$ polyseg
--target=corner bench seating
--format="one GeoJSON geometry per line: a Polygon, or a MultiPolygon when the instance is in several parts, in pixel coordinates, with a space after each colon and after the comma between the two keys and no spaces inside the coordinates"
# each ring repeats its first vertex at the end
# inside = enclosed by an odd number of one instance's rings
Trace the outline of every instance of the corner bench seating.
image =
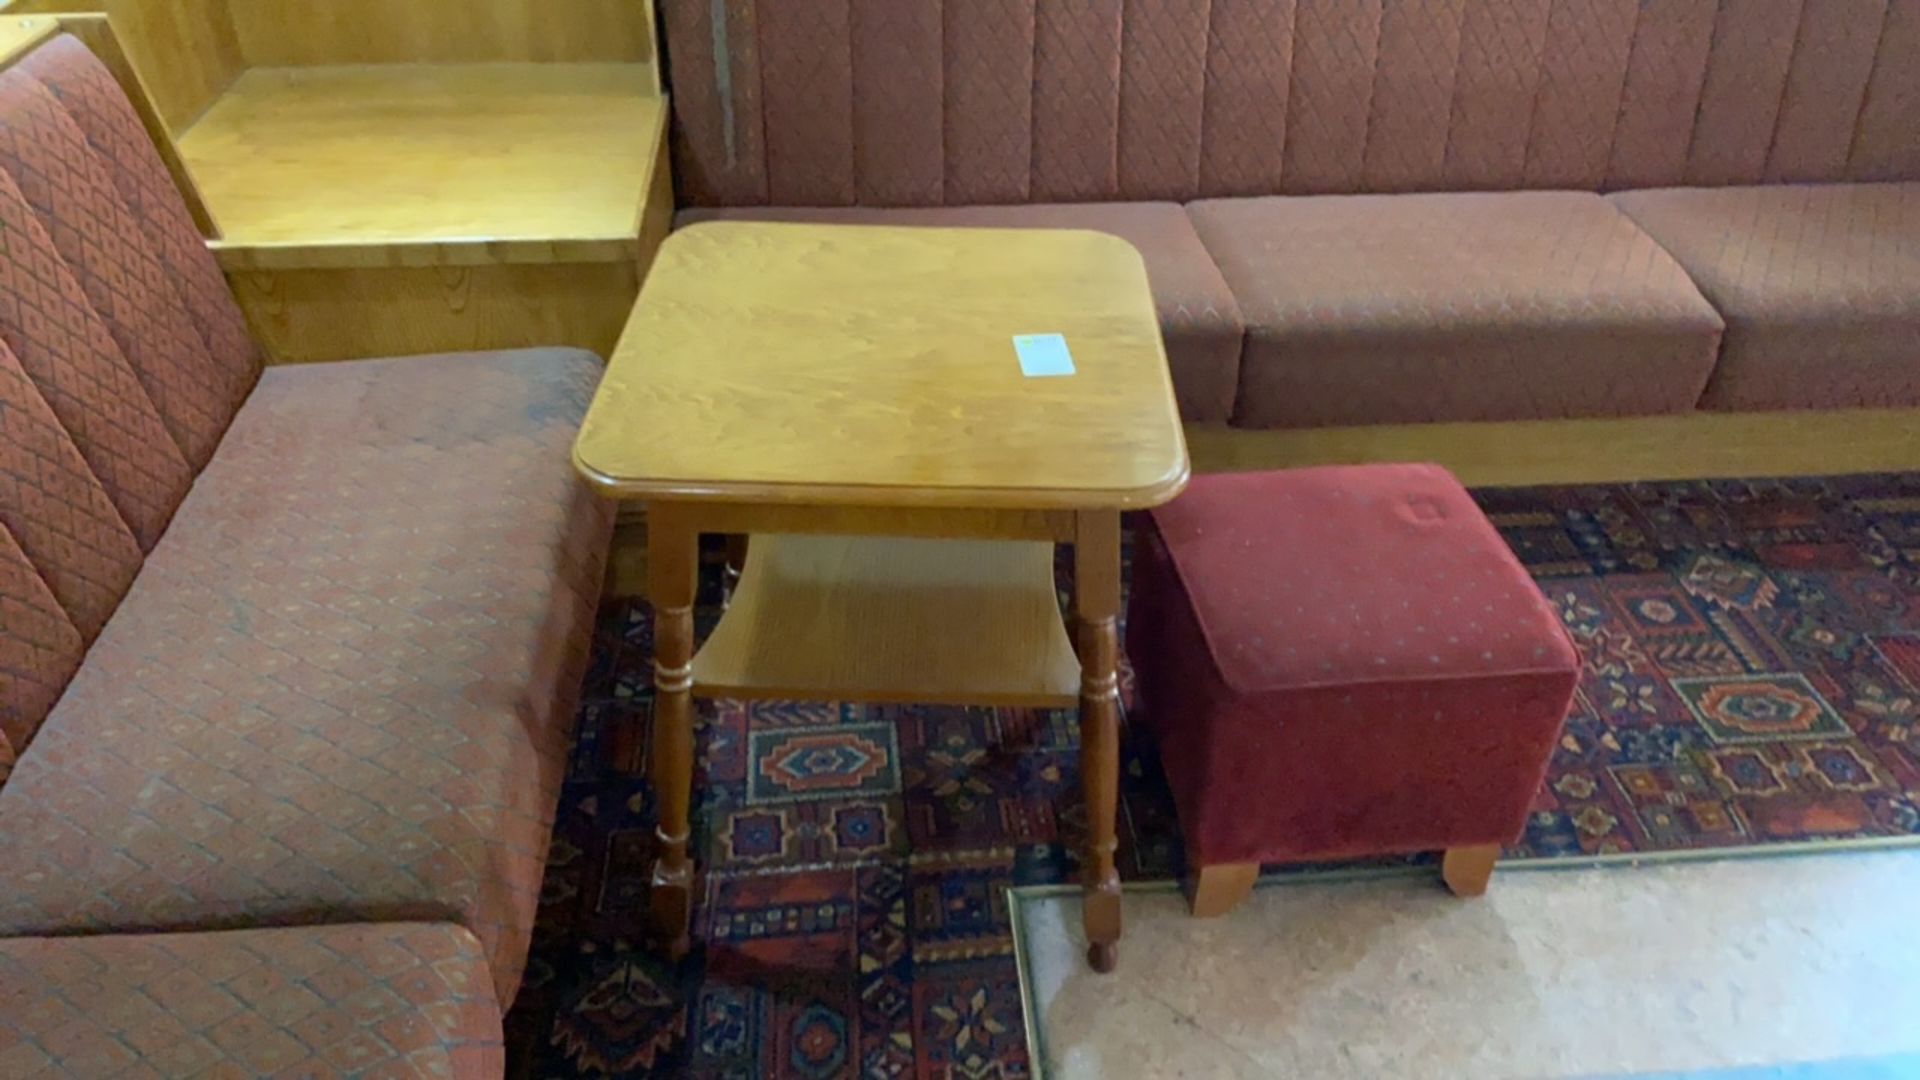
{"type": "Polygon", "coordinates": [[[1252,428],[1651,415],[1691,411],[1920,406],[1920,2],[1503,0],[1178,0],[1146,5],[1000,0],[985,10],[921,0],[725,5],[663,0],[682,223],[714,217],[1106,229],[1140,248],[1159,296],[1176,390],[1186,419],[1252,428]]]}
{"type": "Polygon", "coordinates": [[[266,368],[212,259],[114,78],[73,38],[57,38],[0,73],[0,765],[0,1075],[96,1072],[131,1053],[159,1072],[185,1075],[219,1064],[245,1076],[308,1064],[483,1076],[500,1072],[500,1020],[521,979],[611,531],[611,509],[576,480],[567,451],[601,369],[592,354],[562,348],[266,368]],[[178,1036],[167,1057],[141,1040],[178,1036]]]}

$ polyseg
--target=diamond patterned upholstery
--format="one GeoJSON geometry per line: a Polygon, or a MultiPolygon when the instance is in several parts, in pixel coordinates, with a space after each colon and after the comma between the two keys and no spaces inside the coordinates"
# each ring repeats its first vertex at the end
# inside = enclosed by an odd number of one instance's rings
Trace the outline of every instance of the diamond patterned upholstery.
{"type": "MultiPolygon", "coordinates": [[[[1159,189],[1156,197],[1187,198],[1196,193],[1211,196],[1270,194],[1272,177],[1280,176],[1291,104],[1296,0],[1215,0],[1199,17],[1206,23],[1205,81],[1200,116],[1200,166],[1197,186],[1178,190],[1159,189]],[[1206,132],[1238,132],[1235,138],[1206,138],[1206,132]]],[[[1123,106],[1123,111],[1160,105],[1154,98],[1123,106]]]]}
{"type": "Polygon", "coordinates": [[[0,437],[7,449],[0,457],[0,518],[84,640],[91,641],[103,627],[138,572],[144,554],[79,451],[9,349],[0,342],[0,437]]]}
{"type": "Polygon", "coordinates": [[[464,929],[446,924],[394,923],[169,935],[125,935],[0,941],[0,1074],[8,1077],[231,1076],[499,1077],[504,1069],[500,1016],[479,944],[464,929]]]}
{"type": "Polygon", "coordinates": [[[192,474],[143,386],[13,180],[0,169],[0,334],[68,434],[144,550],[156,543],[192,480],[192,474]]]}
{"type": "Polygon", "coordinates": [[[110,72],[77,39],[62,34],[21,59],[12,69],[36,79],[58,99],[108,171],[121,198],[137,220],[152,250],[158,254],[205,344],[211,369],[219,378],[217,399],[230,417],[257,379],[262,361],[235,300],[141,122],[110,72]]]}
{"type": "Polygon", "coordinates": [[[1248,325],[1235,424],[1264,427],[1652,414],[1692,409],[1712,369],[1722,322],[1671,258],[1598,195],[1565,192],[1287,197],[1202,201],[1188,207],[1196,230],[1226,277],[1248,325]]]}
{"type": "Polygon", "coordinates": [[[927,205],[1368,192],[1755,183],[1778,180],[1920,180],[1920,0],[1749,0],[1723,4],[1601,0],[1011,0],[726,0],[718,28],[711,0],[662,0],[675,118],[676,174],[688,205],[927,205]]]}
{"type": "Polygon", "coordinates": [[[246,388],[229,386],[219,368],[208,361],[206,345],[171,281],[171,274],[120,195],[103,161],[49,90],[23,71],[0,71],[0,167],[10,174],[35,212],[96,313],[100,315],[156,407],[185,459],[196,469],[205,464],[246,388]]]}
{"type": "Polygon", "coordinates": [[[612,517],[572,471],[567,450],[601,368],[595,357],[567,349],[269,369],[175,520],[0,794],[0,935],[167,930],[359,920],[440,919],[464,924],[484,945],[501,1002],[510,1002],[524,962],[612,517]]]}
{"type": "Polygon", "coordinates": [[[1129,241],[1142,253],[1159,310],[1176,395],[1183,416],[1190,420],[1225,421],[1231,412],[1236,392],[1243,329],[1238,306],[1181,208],[1173,204],[1131,203],[1123,204],[1077,204],[952,208],[848,209],[786,209],[690,210],[677,216],[679,226],[703,220],[736,219],[913,226],[1078,228],[1107,232],[1129,241]]]}
{"type": "Polygon", "coordinates": [[[1117,196],[1117,134],[1121,64],[1123,0],[1078,0],[1069,3],[1038,3],[1034,15],[1034,82],[1031,92],[1033,139],[1030,199],[1037,202],[1062,202],[1110,199],[1117,196]]]}
{"type": "Polygon", "coordinates": [[[0,638],[0,781],[4,779],[52,706],[83,657],[84,641],[9,531],[0,526],[0,623],[6,630],[0,638]]]}
{"type": "Polygon", "coordinates": [[[841,204],[852,202],[855,190],[853,128],[844,121],[852,112],[850,0],[820,0],[806,5],[768,4],[760,5],[761,36],[782,44],[763,53],[763,76],[769,89],[765,102],[769,197],[781,202],[841,204]],[[787,87],[811,87],[814,97],[789,94],[787,87]]]}
{"type": "MultiPolygon", "coordinates": [[[[1033,110],[1035,17],[1034,0],[977,0],[973,5],[943,5],[944,59],[942,74],[946,108],[941,113],[945,204],[1026,202],[1031,196],[1033,167],[1033,110]]],[[[860,80],[863,92],[886,93],[885,87],[872,87],[860,80]]],[[[787,87],[785,92],[806,96],[806,87],[787,87]]]]}
{"type": "Polygon", "coordinates": [[[1727,321],[1725,344],[1702,405],[1729,410],[1920,406],[1920,183],[1653,190],[1615,194],[1613,202],[1674,256],[1727,321]]]}

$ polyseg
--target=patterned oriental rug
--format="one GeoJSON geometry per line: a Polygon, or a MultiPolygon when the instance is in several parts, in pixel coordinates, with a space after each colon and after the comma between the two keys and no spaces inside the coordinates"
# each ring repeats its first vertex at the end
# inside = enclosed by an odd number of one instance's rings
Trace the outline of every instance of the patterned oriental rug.
{"type": "MultiPolygon", "coordinates": [[[[606,768],[620,727],[646,738],[650,633],[644,603],[619,603],[604,612],[578,746],[562,803],[528,978],[508,1027],[515,1076],[839,1077],[844,1076],[1017,1077],[1030,1074],[1009,919],[1007,887],[1072,881],[1082,831],[1072,712],[720,702],[702,709],[695,841],[705,882],[694,955],[678,967],[660,960],[643,938],[653,812],[648,784],[606,768]]],[[[1492,490],[1477,496],[1579,641],[1587,672],[1524,838],[1507,858],[1680,857],[1762,845],[1779,851],[1920,837],[1920,474],[1844,478],[1492,490]]],[[[1181,864],[1178,832],[1151,746],[1130,735],[1124,757],[1121,874],[1132,881],[1172,878],[1181,864]]],[[[718,614],[717,561],[702,586],[704,617],[718,614]]]]}

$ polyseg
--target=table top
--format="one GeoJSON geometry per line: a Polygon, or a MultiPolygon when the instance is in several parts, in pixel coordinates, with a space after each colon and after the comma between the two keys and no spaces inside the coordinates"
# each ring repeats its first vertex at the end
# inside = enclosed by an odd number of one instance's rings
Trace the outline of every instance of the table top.
{"type": "Polygon", "coordinates": [[[1175,496],[1188,479],[1188,458],[1146,273],[1138,252],[1115,236],[1083,231],[913,228],[714,222],[682,229],[663,244],[579,434],[573,454],[580,472],[615,497],[851,505],[1095,510],[1155,506],[1175,496]],[[1015,336],[1061,334],[1074,374],[1029,378],[1015,350],[1015,336]]]}

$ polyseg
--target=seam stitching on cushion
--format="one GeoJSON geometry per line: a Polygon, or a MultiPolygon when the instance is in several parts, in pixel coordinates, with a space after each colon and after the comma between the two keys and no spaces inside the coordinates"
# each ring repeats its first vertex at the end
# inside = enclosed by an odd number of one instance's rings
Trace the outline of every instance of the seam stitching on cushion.
{"type": "Polygon", "coordinates": [[[1196,139],[1191,165],[1182,194],[1189,198],[1201,190],[1205,159],[1207,106],[1212,58],[1213,23],[1215,0],[1205,0],[1201,39],[1202,61],[1198,71],[1200,80],[1199,115],[1195,120],[1196,139]]]}
{"type": "MultiPolygon", "coordinates": [[[[1372,175],[1368,164],[1372,159],[1372,138],[1377,126],[1379,103],[1380,82],[1385,76],[1384,66],[1378,61],[1388,15],[1387,11],[1383,6],[1380,22],[1380,29],[1376,39],[1375,56],[1372,75],[1369,81],[1369,93],[1367,109],[1362,125],[1358,187],[1364,190],[1371,188],[1372,175]]],[[[1444,150],[1443,146],[1443,169],[1444,165],[1444,150]]]]}
{"type": "Polygon", "coordinates": [[[737,133],[735,129],[735,103],[733,94],[726,0],[710,0],[709,7],[710,30],[714,55],[714,84],[721,111],[721,123],[725,165],[731,171],[737,164],[737,133]]]}
{"type": "MultiPolygon", "coordinates": [[[[92,153],[109,182],[106,186],[107,193],[119,196],[132,219],[141,220],[143,216],[132,200],[114,179],[115,167],[108,153],[68,106],[66,101],[43,79],[23,71],[24,77],[43,92],[48,100],[80,135],[83,145],[92,153]]],[[[183,325],[191,330],[204,351],[203,355],[209,365],[213,367],[214,345],[193,313],[182,283],[184,275],[168,264],[160,250],[153,250],[154,262],[167,272],[162,287],[166,295],[173,298],[184,318],[183,325]]],[[[227,413],[219,427],[222,439],[238,410],[237,406],[227,413]]],[[[140,246],[151,248],[145,237],[139,237],[140,246]]],[[[86,56],[97,60],[88,50],[86,56]]],[[[181,451],[184,458],[187,449],[183,446],[181,451]]]]}
{"type": "Polygon", "coordinates": [[[1554,12],[1562,6],[1563,0],[1548,0],[1540,47],[1536,54],[1534,83],[1527,118],[1527,129],[1521,150],[1519,174],[1517,178],[1517,186],[1523,189],[1529,187],[1530,165],[1533,159],[1534,137],[1537,128],[1543,88],[1546,84],[1548,58],[1553,46],[1554,12]]]}
{"type": "Polygon", "coordinates": [[[763,182],[759,195],[759,205],[770,205],[772,201],[771,189],[773,185],[773,164],[769,150],[770,142],[767,135],[767,112],[765,98],[764,71],[764,59],[766,52],[757,6],[751,19],[751,31],[754,43],[753,58],[756,68],[755,77],[760,85],[760,98],[756,119],[760,129],[759,145],[761,160],[761,178],[763,182]]]}
{"type": "Polygon", "coordinates": [[[846,34],[848,105],[846,116],[849,154],[848,160],[849,174],[848,205],[863,205],[859,127],[857,119],[858,58],[854,55],[858,37],[853,27],[860,8],[858,0],[847,0],[846,34]]]}
{"type": "Polygon", "coordinates": [[[1039,13],[1039,5],[1044,0],[1030,0],[1026,5],[1029,12],[1029,74],[1027,88],[1028,160],[1026,165],[1024,190],[1019,195],[1020,202],[1030,200],[1035,189],[1038,135],[1035,120],[1041,66],[1040,61],[1041,41],[1039,13]]]}
{"type": "Polygon", "coordinates": [[[1463,4],[1459,35],[1455,51],[1449,95],[1445,137],[1443,141],[1442,154],[1438,172],[1439,188],[1449,188],[1450,167],[1454,157],[1455,120],[1459,113],[1460,79],[1461,68],[1468,39],[1467,30],[1471,16],[1471,0],[1463,4]]]}
{"type": "Polygon", "coordinates": [[[950,91],[947,66],[946,11],[945,0],[934,0],[935,13],[935,30],[938,36],[936,50],[939,85],[938,100],[940,112],[939,162],[937,172],[937,196],[932,205],[947,205],[948,165],[948,120],[947,103],[950,91]]]}
{"type": "MultiPolygon", "coordinates": [[[[4,522],[0,522],[0,533],[4,533],[4,539],[12,544],[13,548],[19,552],[22,561],[40,583],[53,607],[82,640],[83,646],[90,647],[92,642],[80,628],[73,613],[66,608],[60,601],[45,570],[40,567],[20,541],[18,536],[4,522]]],[[[37,394],[38,388],[32,386],[30,377],[26,382],[37,394]]],[[[0,733],[0,739],[4,739],[4,733],[0,733]]],[[[141,559],[144,561],[144,551],[141,559]]],[[[88,466],[90,473],[92,467],[88,466]]],[[[64,427],[60,428],[64,432],[64,427]]]]}
{"type": "Polygon", "coordinates": [[[1188,198],[1195,197],[1204,189],[1207,153],[1208,119],[1214,57],[1214,0],[1207,0],[1203,20],[1202,62],[1200,66],[1201,92],[1199,96],[1199,115],[1195,125],[1197,134],[1194,166],[1187,194],[1188,198]]]}
{"type": "Polygon", "coordinates": [[[1709,35],[1708,51],[1702,69],[1687,146],[1681,165],[1680,180],[1682,184],[1690,183],[1694,174],[1694,153],[1699,140],[1706,99],[1705,91],[1711,80],[1716,58],[1719,54],[1723,36],[1722,28],[1731,0],[1719,0],[1709,35]]]}
{"type": "Polygon", "coordinates": [[[1802,54],[1801,43],[1807,32],[1807,0],[1800,0],[1794,35],[1790,45],[1781,85],[1776,100],[1776,109],[1770,133],[1768,146],[1761,165],[1760,175],[1756,179],[1761,183],[1777,179],[1779,174],[1775,167],[1774,158],[1778,149],[1782,122],[1786,114],[1785,107],[1789,91],[1793,84],[1794,69],[1802,54]]]}
{"type": "Polygon", "coordinates": [[[1619,129],[1627,108],[1625,92],[1630,79],[1634,57],[1637,51],[1644,19],[1645,8],[1643,3],[1636,3],[1634,9],[1634,23],[1630,33],[1618,88],[1616,108],[1607,141],[1607,159],[1602,171],[1599,187],[1602,192],[1612,190],[1618,150],[1619,129]]]}
{"type": "Polygon", "coordinates": [[[1893,21],[1893,0],[1882,0],[1880,29],[1877,33],[1873,59],[1869,66],[1867,75],[1856,110],[1846,156],[1841,166],[1841,179],[1857,179],[1859,174],[1854,164],[1859,152],[1873,95],[1873,89],[1887,50],[1886,39],[1889,27],[1893,21]]]}
{"type": "Polygon", "coordinates": [[[1100,201],[1124,200],[1121,187],[1120,152],[1120,141],[1122,137],[1121,114],[1124,72],[1127,53],[1128,1],[1124,0],[1116,6],[1112,92],[1111,97],[1110,155],[1105,191],[1100,201]]]}
{"type": "MultiPolygon", "coordinates": [[[[1364,189],[1366,182],[1366,154],[1373,132],[1373,111],[1378,92],[1378,80],[1382,66],[1381,55],[1387,16],[1386,3],[1382,0],[1376,25],[1374,42],[1370,57],[1371,70],[1368,81],[1368,95],[1359,156],[1354,166],[1352,175],[1345,179],[1344,186],[1350,189],[1364,189]]],[[[1457,57],[1455,76],[1457,81],[1457,57]]]]}

